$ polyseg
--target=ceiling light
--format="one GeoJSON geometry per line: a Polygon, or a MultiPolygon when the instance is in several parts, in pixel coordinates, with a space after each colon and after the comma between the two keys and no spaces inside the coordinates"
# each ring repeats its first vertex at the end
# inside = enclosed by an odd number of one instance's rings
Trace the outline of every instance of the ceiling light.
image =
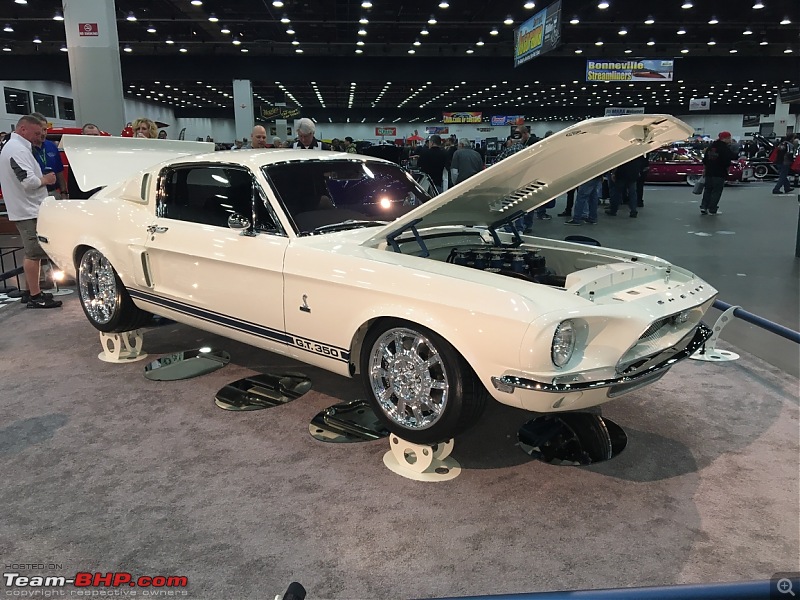
{"type": "Polygon", "coordinates": [[[56,11],[55,16],[54,14],[53,20],[59,21],[63,21],[64,19],[64,17],[61,11],[56,11]]]}
{"type": "Polygon", "coordinates": [[[787,25],[791,24],[791,21],[788,17],[784,17],[783,20],[780,21],[780,25],[787,25]]]}
{"type": "Polygon", "coordinates": [[[64,52],[68,52],[68,49],[66,45],[62,45],[60,48],[60,51],[64,52]]]}
{"type": "Polygon", "coordinates": [[[215,23],[219,21],[219,20],[214,13],[211,13],[208,18],[209,22],[215,23]]]}
{"type": "Polygon", "coordinates": [[[679,51],[683,54],[685,54],[689,53],[689,49],[688,48],[684,48],[679,51]]]}
{"type": "Polygon", "coordinates": [[[293,40],[291,43],[292,45],[297,46],[301,43],[297,40],[293,40]]]}
{"type": "Polygon", "coordinates": [[[484,43],[482,39],[480,37],[478,41],[476,44],[476,45],[480,47],[480,46],[484,46],[484,43]]]}
{"type": "Polygon", "coordinates": [[[525,2],[524,7],[526,9],[533,9],[535,6],[535,2],[531,0],[525,2]]]}
{"type": "Polygon", "coordinates": [[[417,47],[421,45],[421,43],[418,39],[414,41],[412,45],[417,47]]]}
{"type": "Polygon", "coordinates": [[[575,25],[579,24],[581,22],[576,14],[570,21],[570,24],[575,25]]]}
{"type": "Polygon", "coordinates": [[[408,54],[415,54],[415,50],[412,48],[407,51],[408,54]]]}
{"type": "Polygon", "coordinates": [[[32,41],[34,42],[32,43],[41,44],[42,42],[42,41],[39,37],[38,35],[34,37],[32,41]]]}
{"type": "Polygon", "coordinates": [[[359,21],[360,24],[365,25],[369,23],[368,19],[365,17],[361,17],[359,21]]]}
{"type": "Polygon", "coordinates": [[[127,45],[123,48],[123,51],[127,53],[131,53],[132,51],[132,50],[131,46],[127,45]]]}
{"type": "Polygon", "coordinates": [[[764,8],[764,4],[763,4],[762,0],[756,0],[752,8],[755,9],[760,9],[764,8]]]}
{"type": "Polygon", "coordinates": [[[191,0],[191,4],[194,6],[200,6],[203,4],[202,0],[191,0]]]}
{"type": "Polygon", "coordinates": [[[4,31],[10,33],[14,32],[14,31],[13,27],[9,24],[6,24],[4,28],[4,31]]]}
{"type": "Polygon", "coordinates": [[[358,40],[356,43],[357,46],[364,46],[365,44],[365,42],[361,40],[358,40]]]}
{"type": "Polygon", "coordinates": [[[748,27],[743,31],[743,35],[752,35],[752,30],[748,27]]]}
{"type": "Polygon", "coordinates": [[[186,48],[182,47],[179,50],[179,52],[184,53],[188,52],[188,50],[186,48]]]}
{"type": "Polygon", "coordinates": [[[358,47],[355,51],[355,53],[360,54],[364,53],[363,52],[363,50],[359,48],[358,47]]]}
{"type": "Polygon", "coordinates": [[[427,22],[430,25],[435,25],[437,22],[436,18],[432,15],[431,15],[427,22]]]}
{"type": "Polygon", "coordinates": [[[759,45],[764,46],[768,45],[768,41],[766,39],[762,39],[762,40],[759,45]]]}
{"type": "Polygon", "coordinates": [[[362,8],[372,8],[372,2],[371,2],[368,0],[364,0],[361,4],[362,8]]]}
{"type": "Polygon", "coordinates": [[[298,47],[295,51],[296,53],[301,54],[304,52],[303,49],[299,48],[298,47]]]}
{"type": "Polygon", "coordinates": [[[147,32],[152,34],[157,32],[157,29],[153,26],[155,25],[150,24],[147,29],[147,32]]]}
{"type": "Polygon", "coordinates": [[[240,45],[241,43],[241,42],[238,37],[234,37],[232,40],[232,44],[235,45],[240,45]]]}
{"type": "Polygon", "coordinates": [[[24,5],[27,4],[27,0],[15,0],[15,3],[24,5]]]}
{"type": "Polygon", "coordinates": [[[281,23],[286,24],[290,23],[290,19],[285,15],[280,19],[281,23]]]}
{"type": "Polygon", "coordinates": [[[427,28],[423,28],[420,32],[420,35],[429,35],[429,30],[428,32],[427,28]]]}
{"type": "Polygon", "coordinates": [[[277,8],[281,8],[284,6],[284,2],[283,2],[280,0],[273,0],[272,5],[277,8]]]}
{"type": "Polygon", "coordinates": [[[632,53],[632,50],[628,48],[629,49],[624,50],[625,55],[626,54],[628,54],[632,53]]]}
{"type": "Polygon", "coordinates": [[[595,46],[602,46],[603,44],[603,43],[602,39],[601,39],[597,38],[599,39],[595,42],[595,46]]]}
{"type": "Polygon", "coordinates": [[[731,49],[730,48],[729,53],[734,54],[732,53],[736,53],[739,51],[736,49],[731,49]]]}
{"type": "Polygon", "coordinates": [[[366,36],[367,35],[367,31],[363,28],[360,28],[358,31],[358,35],[362,36],[366,36]]]}
{"type": "Polygon", "coordinates": [[[286,32],[288,35],[293,35],[296,33],[295,30],[290,27],[290,28],[287,29],[286,32]]]}
{"type": "Polygon", "coordinates": [[[511,15],[508,15],[503,22],[506,25],[512,25],[514,22],[513,17],[512,19],[511,15]]]}
{"type": "Polygon", "coordinates": [[[648,16],[646,20],[644,22],[645,24],[650,25],[654,24],[655,22],[654,18],[652,16],[648,16]]]}
{"type": "Polygon", "coordinates": [[[466,52],[468,54],[473,54],[474,52],[474,50],[472,49],[467,49],[466,52]]]}
{"type": "Polygon", "coordinates": [[[716,43],[714,39],[712,37],[707,43],[707,45],[712,46],[716,45],[716,43]]]}
{"type": "Polygon", "coordinates": [[[714,16],[712,16],[710,20],[709,19],[708,24],[713,25],[715,25],[719,23],[718,19],[714,16]]]}
{"type": "Polygon", "coordinates": [[[608,8],[610,3],[606,0],[600,0],[598,3],[597,8],[603,10],[608,8]]]}
{"type": "Polygon", "coordinates": [[[165,43],[170,45],[174,44],[174,41],[169,37],[166,38],[165,43]]]}
{"type": "Polygon", "coordinates": [[[6,52],[10,52],[13,50],[7,45],[6,44],[3,48],[3,51],[6,52]]]}
{"type": "Polygon", "coordinates": [[[655,41],[652,37],[647,43],[648,46],[654,46],[656,42],[655,41]]]}
{"type": "Polygon", "coordinates": [[[133,11],[129,12],[126,18],[127,21],[132,22],[136,22],[137,20],[137,18],[133,12],[131,12],[133,11]]]}
{"type": "Polygon", "coordinates": [[[223,25],[220,30],[221,33],[224,34],[230,34],[231,32],[231,31],[228,27],[223,25]]]}
{"type": "Polygon", "coordinates": [[[248,50],[250,49],[242,47],[244,48],[242,48],[239,50],[243,53],[246,53],[250,51],[248,50]]]}
{"type": "Polygon", "coordinates": [[[791,53],[793,52],[792,48],[788,48],[784,50],[784,53],[791,53]]]}
{"type": "Polygon", "coordinates": [[[449,8],[449,2],[445,1],[447,0],[441,0],[443,1],[439,2],[439,8],[444,9],[449,8]]]}
{"type": "Polygon", "coordinates": [[[689,9],[693,7],[691,0],[684,0],[681,7],[683,9],[689,9]]]}
{"type": "Polygon", "coordinates": [[[684,35],[686,34],[686,30],[684,27],[680,27],[677,31],[677,35],[684,35]]]}
{"type": "Polygon", "coordinates": [[[490,30],[490,35],[491,35],[495,36],[499,34],[499,32],[497,28],[492,28],[492,30],[490,30]]]}
{"type": "Polygon", "coordinates": [[[622,26],[618,32],[618,35],[622,36],[627,35],[628,32],[626,28],[622,26]]]}
{"type": "Polygon", "coordinates": [[[579,48],[574,51],[576,55],[577,54],[582,54],[583,50],[579,48]]]}

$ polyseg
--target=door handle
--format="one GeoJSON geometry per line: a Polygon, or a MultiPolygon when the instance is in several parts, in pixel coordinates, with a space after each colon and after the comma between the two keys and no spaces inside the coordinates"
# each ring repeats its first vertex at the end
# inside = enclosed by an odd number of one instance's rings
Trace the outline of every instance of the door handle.
{"type": "Polygon", "coordinates": [[[147,227],[147,231],[152,234],[157,233],[164,233],[164,232],[168,231],[168,227],[165,227],[152,225],[147,227]]]}

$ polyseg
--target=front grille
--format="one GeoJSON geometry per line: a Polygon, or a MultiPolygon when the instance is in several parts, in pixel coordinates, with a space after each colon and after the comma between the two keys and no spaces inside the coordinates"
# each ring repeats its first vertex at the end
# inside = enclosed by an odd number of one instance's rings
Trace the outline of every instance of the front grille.
{"type": "Polygon", "coordinates": [[[656,335],[663,326],[670,322],[673,317],[669,316],[658,320],[652,323],[639,338],[639,342],[648,342],[658,336],[656,335]]]}

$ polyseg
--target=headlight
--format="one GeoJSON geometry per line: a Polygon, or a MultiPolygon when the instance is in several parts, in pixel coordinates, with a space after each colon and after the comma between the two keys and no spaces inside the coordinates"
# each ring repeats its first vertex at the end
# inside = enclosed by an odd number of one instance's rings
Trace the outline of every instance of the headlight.
{"type": "Polygon", "coordinates": [[[569,320],[565,320],[558,325],[554,334],[551,349],[551,358],[554,365],[558,367],[562,367],[568,363],[574,351],[576,339],[575,334],[575,328],[573,322],[569,320]]]}

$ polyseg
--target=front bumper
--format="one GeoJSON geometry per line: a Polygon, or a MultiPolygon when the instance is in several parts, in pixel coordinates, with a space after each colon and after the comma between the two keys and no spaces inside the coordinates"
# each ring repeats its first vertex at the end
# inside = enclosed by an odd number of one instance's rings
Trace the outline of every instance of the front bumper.
{"type": "Polygon", "coordinates": [[[713,333],[711,329],[701,323],[694,331],[686,336],[677,344],[631,365],[618,377],[596,381],[555,384],[511,376],[492,377],[492,382],[495,388],[501,391],[512,393],[516,389],[555,394],[564,394],[597,390],[603,388],[609,388],[606,395],[610,398],[618,396],[654,382],[666,373],[675,364],[687,358],[702,347],[706,341],[713,333]]]}

